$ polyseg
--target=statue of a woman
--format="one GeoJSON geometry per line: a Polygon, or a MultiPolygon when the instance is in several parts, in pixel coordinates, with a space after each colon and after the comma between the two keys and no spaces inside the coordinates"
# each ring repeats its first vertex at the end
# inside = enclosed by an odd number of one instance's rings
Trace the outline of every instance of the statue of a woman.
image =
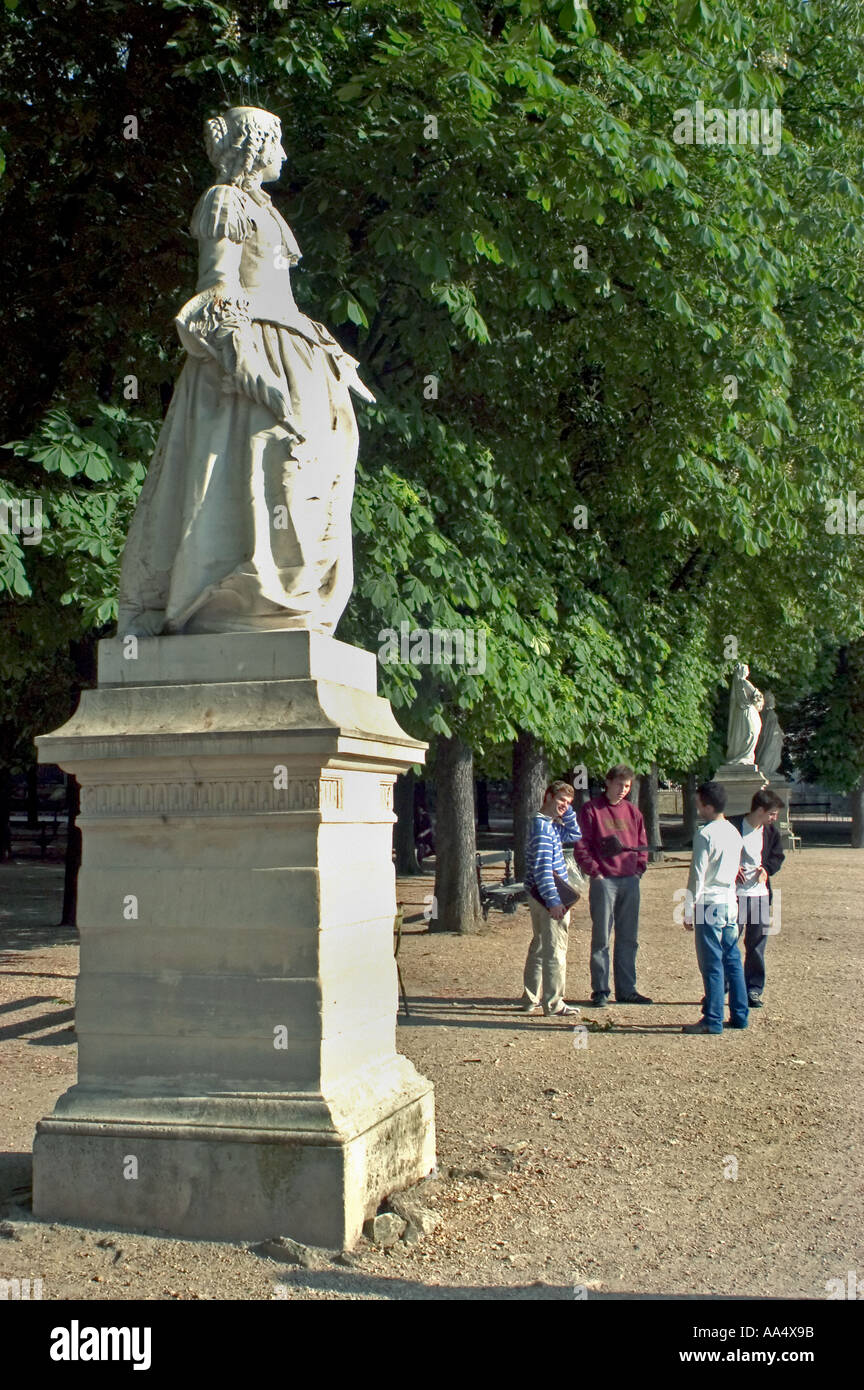
{"type": "Polygon", "coordinates": [[[350,519],[358,434],[349,391],[374,400],[357,375],[357,364],[322,326],[299,312],[292,294],[289,268],[301,258],[297,241],[261,185],[278,179],[285,156],[278,118],[255,107],[235,107],[205,125],[205,147],[221,178],[199,199],[190,225],[200,248],[197,292],[174,321],[187,355],[132,522],[123,559],[118,630],[121,635],[301,628],[332,634],[352,591],[353,575],[350,519]]]}
{"type": "Polygon", "coordinates": [[[765,691],[765,712],[762,722],[761,735],[758,742],[755,754],[758,768],[768,778],[776,776],[781,761],[785,734],[779,724],[775,706],[775,697],[771,691],[765,691]]]}
{"type": "Polygon", "coordinates": [[[761,728],[760,711],[764,703],[762,693],[748,680],[750,667],[740,662],[735,668],[731,686],[726,763],[753,765],[755,761],[755,751],[761,728]]]}

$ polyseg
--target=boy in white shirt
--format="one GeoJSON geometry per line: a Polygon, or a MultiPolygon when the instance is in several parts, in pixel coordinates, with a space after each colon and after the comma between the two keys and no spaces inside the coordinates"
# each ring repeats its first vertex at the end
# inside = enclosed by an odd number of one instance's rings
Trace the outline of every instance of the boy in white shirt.
{"type": "Polygon", "coordinates": [[[771,877],[778,872],[784,861],[781,838],[775,824],[784,804],[776,793],[764,788],[753,796],[749,814],[728,818],[743,837],[742,861],[738,876],[739,936],[743,935],[745,948],[744,973],[750,1008],[762,1008],[766,974],[765,967],[765,952],[770,925],[770,905],[772,897],[771,877]]]}
{"type": "Polygon", "coordinates": [[[726,819],[723,813],[727,798],[725,788],[718,782],[706,782],[697,790],[697,809],[706,822],[695,834],[684,916],[685,929],[694,930],[697,958],[705,989],[704,1013],[700,1022],[683,1026],[682,1032],[690,1034],[722,1034],[723,1028],[724,981],[729,990],[731,1028],[743,1029],[748,1026],[749,1009],[738,940],[738,916],[736,886],[743,844],[741,835],[726,819]]]}

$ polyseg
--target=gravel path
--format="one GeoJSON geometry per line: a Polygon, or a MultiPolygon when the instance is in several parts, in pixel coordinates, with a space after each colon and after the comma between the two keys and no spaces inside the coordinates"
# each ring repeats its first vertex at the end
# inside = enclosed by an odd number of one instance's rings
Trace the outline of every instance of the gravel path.
{"type": "MultiPolygon", "coordinates": [[[[782,931],[768,942],[766,1004],[746,1030],[715,1037],[682,1037],[679,1025],[696,1019],[701,988],[692,937],[672,922],[673,893],[686,882],[686,854],[650,867],[644,882],[639,984],[657,1003],[582,1011],[590,1032],[515,1011],[530,928],[527,908],[511,918],[493,914],[487,929],[472,938],[407,931],[400,958],[412,1015],[398,1027],[399,1046],[437,1086],[439,1177],[423,1187],[426,1200],[443,1217],[436,1231],[420,1244],[381,1251],[361,1242],[352,1268],[288,1269],[236,1245],[181,1241],[37,1223],[26,1208],[33,1127],[76,1076],[72,1007],[77,951],[70,934],[56,932],[60,866],[0,866],[0,1004],[0,1137],[0,1217],[0,1277],[42,1277],[44,1298],[125,1299],[440,1299],[617,1297],[726,1296],[826,1298],[825,1282],[864,1269],[862,1152],[861,901],[864,896],[864,853],[811,848],[788,858],[782,872],[782,931]]],[[[580,903],[571,930],[568,998],[584,1004],[588,985],[589,915],[580,903]]],[[[432,880],[401,881],[400,897],[419,912],[432,880]]]]}

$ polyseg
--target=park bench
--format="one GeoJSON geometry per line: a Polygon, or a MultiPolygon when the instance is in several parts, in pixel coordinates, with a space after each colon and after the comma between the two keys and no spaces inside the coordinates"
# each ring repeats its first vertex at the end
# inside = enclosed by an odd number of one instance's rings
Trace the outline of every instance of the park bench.
{"type": "Polygon", "coordinates": [[[58,814],[54,813],[53,817],[40,818],[36,826],[27,825],[26,820],[18,820],[14,815],[10,817],[9,824],[10,843],[14,849],[15,842],[26,841],[38,843],[40,850],[40,859],[45,860],[47,852],[47,845],[58,835],[58,814]]]}
{"type": "Polygon", "coordinates": [[[801,849],[801,838],[793,829],[791,823],[787,821],[779,824],[777,827],[782,837],[785,837],[790,851],[795,852],[801,849]]]}
{"type": "Polygon", "coordinates": [[[817,801],[811,801],[789,802],[789,809],[790,817],[793,812],[801,812],[805,810],[814,810],[822,813],[824,819],[827,819],[831,811],[831,800],[819,800],[817,801]]]}
{"type": "Polygon", "coordinates": [[[488,919],[489,909],[494,908],[507,914],[512,914],[516,912],[520,904],[527,900],[527,892],[523,883],[515,881],[512,875],[513,850],[509,849],[501,851],[477,852],[476,857],[476,873],[482,913],[484,920],[488,919]],[[500,884],[487,884],[482,881],[482,867],[486,865],[495,865],[504,863],[505,869],[504,878],[500,884]]]}

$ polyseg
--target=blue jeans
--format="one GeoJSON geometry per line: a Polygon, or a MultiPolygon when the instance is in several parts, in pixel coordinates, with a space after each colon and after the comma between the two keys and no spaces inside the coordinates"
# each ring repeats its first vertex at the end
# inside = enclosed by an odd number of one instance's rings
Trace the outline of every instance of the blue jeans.
{"type": "Polygon", "coordinates": [[[705,989],[704,1021],[711,1033],[723,1032],[724,984],[728,984],[731,1023],[739,1027],[747,1027],[749,1013],[748,1001],[738,940],[737,908],[723,904],[697,902],[695,913],[695,941],[697,958],[705,989]]]}

